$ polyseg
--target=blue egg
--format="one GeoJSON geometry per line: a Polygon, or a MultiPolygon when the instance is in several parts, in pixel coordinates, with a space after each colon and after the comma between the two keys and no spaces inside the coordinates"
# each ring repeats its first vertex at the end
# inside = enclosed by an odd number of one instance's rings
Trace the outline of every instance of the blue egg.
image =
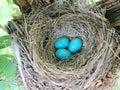
{"type": "Polygon", "coordinates": [[[69,39],[66,37],[61,37],[59,38],[55,41],[54,46],[56,49],[63,49],[68,47],[69,43],[69,39]]]}
{"type": "Polygon", "coordinates": [[[56,50],[55,54],[57,58],[62,60],[67,59],[71,57],[71,53],[66,49],[59,49],[57,50],[56,50]]]}
{"type": "Polygon", "coordinates": [[[82,45],[82,40],[79,39],[79,38],[75,38],[71,40],[69,44],[68,49],[71,53],[75,53],[77,51],[81,49],[82,45]]]}

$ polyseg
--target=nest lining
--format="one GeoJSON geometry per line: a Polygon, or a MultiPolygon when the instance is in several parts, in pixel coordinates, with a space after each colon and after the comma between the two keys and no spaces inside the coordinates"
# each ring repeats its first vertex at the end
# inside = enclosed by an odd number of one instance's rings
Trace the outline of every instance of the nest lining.
{"type": "MultiPolygon", "coordinates": [[[[45,90],[49,89],[54,90],[59,90],[57,89],[64,90],[62,89],[69,90],[94,90],[97,88],[96,85],[97,80],[99,80],[103,79],[111,68],[113,63],[118,56],[119,52],[119,43],[118,38],[114,37],[116,33],[114,29],[110,26],[108,21],[104,19],[105,18],[99,15],[99,14],[89,10],[85,11],[84,10],[79,8],[81,12],[65,9],[67,8],[62,8],[64,12],[57,12],[60,14],[57,16],[53,9],[47,7],[46,10],[41,12],[41,7],[33,7],[31,12],[28,14],[26,14],[24,20],[22,20],[22,24],[18,22],[20,21],[12,22],[9,28],[9,30],[13,30],[12,26],[17,31],[14,33],[10,35],[17,40],[20,46],[21,51],[21,55],[23,58],[24,67],[27,69],[27,66],[31,66],[33,69],[33,71],[38,73],[39,75],[37,79],[37,84],[40,89],[45,90]],[[73,55],[70,59],[62,61],[57,60],[57,59],[54,54],[55,50],[54,45],[55,40],[62,36],[66,36],[70,38],[77,37],[81,38],[83,41],[83,45],[82,50],[81,50],[73,55]],[[49,14],[49,9],[50,9],[50,13],[49,14]]],[[[60,11],[61,9],[57,10],[60,11]]]]}

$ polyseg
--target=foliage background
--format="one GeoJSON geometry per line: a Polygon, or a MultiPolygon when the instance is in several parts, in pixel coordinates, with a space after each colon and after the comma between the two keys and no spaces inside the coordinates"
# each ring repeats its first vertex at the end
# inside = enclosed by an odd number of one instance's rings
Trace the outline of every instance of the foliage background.
{"type": "Polygon", "coordinates": [[[9,36],[6,32],[1,29],[0,30],[0,90],[24,90],[23,86],[20,84],[20,81],[17,75],[16,76],[16,71],[17,63],[16,63],[14,54],[11,44],[12,44],[9,36]]]}

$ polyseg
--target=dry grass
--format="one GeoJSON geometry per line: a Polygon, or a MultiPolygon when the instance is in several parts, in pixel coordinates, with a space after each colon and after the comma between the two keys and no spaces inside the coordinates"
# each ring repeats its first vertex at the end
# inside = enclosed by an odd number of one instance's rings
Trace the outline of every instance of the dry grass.
{"type": "Polygon", "coordinates": [[[22,61],[25,74],[26,75],[30,77],[26,77],[26,81],[28,84],[29,89],[33,90],[37,88],[40,90],[94,90],[98,88],[96,84],[98,81],[104,79],[106,75],[111,69],[116,59],[120,59],[118,55],[120,52],[120,44],[119,39],[120,37],[110,25],[108,21],[105,19],[103,14],[102,13],[101,9],[94,9],[82,3],[77,3],[71,4],[66,3],[60,7],[55,4],[52,4],[46,7],[34,6],[32,7],[32,11],[28,14],[24,14],[22,20],[11,22],[8,27],[7,27],[11,36],[12,37],[18,42],[21,53],[22,61]],[[62,36],[66,36],[70,38],[76,37],[80,37],[83,41],[83,45],[82,50],[81,50],[73,55],[70,59],[62,61],[57,60],[54,54],[55,49],[53,45],[55,40],[62,36]],[[32,87],[30,83],[35,83],[32,87]],[[28,82],[31,81],[32,79],[32,82],[28,82]]]}

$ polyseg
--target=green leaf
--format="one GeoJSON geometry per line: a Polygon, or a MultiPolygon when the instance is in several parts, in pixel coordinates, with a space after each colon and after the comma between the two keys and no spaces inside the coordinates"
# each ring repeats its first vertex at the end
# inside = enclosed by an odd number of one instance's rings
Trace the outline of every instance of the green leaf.
{"type": "Polygon", "coordinates": [[[7,81],[0,81],[0,90],[25,90],[24,87],[14,80],[16,79],[14,77],[12,81],[8,79],[7,81]]]}
{"type": "Polygon", "coordinates": [[[22,85],[20,85],[19,78],[17,77],[12,77],[8,80],[6,81],[9,81],[9,85],[11,89],[9,90],[24,90],[24,86],[22,85]]]}
{"type": "Polygon", "coordinates": [[[21,13],[20,9],[19,8],[16,4],[12,4],[10,5],[9,5],[12,17],[15,19],[16,19],[20,18],[22,14],[21,13]]]}
{"type": "Polygon", "coordinates": [[[5,24],[6,26],[9,20],[10,21],[14,19],[15,18],[19,18],[22,14],[19,8],[16,4],[13,3],[13,0],[0,0],[0,26],[1,24],[4,28],[5,24]]]}
{"type": "Polygon", "coordinates": [[[8,34],[4,29],[0,28],[0,37],[3,36],[7,36],[8,34]]]}
{"type": "Polygon", "coordinates": [[[5,54],[13,55],[14,57],[14,53],[13,48],[9,47],[2,49],[0,49],[0,55],[5,54]]]}
{"type": "Polygon", "coordinates": [[[11,15],[10,9],[8,4],[6,0],[0,0],[0,24],[3,26],[7,25],[8,21],[11,21],[13,18],[11,15]]]}
{"type": "Polygon", "coordinates": [[[1,36],[0,39],[0,49],[2,49],[11,45],[11,41],[9,36],[1,36]]]}
{"type": "Polygon", "coordinates": [[[9,55],[0,55],[0,73],[4,74],[2,75],[5,76],[6,79],[11,77],[14,76],[15,76],[16,70],[16,65],[14,61],[15,61],[15,58],[13,56],[9,55]]]}
{"type": "Polygon", "coordinates": [[[10,90],[24,90],[24,87],[22,86],[14,86],[16,85],[12,86],[10,90]]]}
{"type": "Polygon", "coordinates": [[[1,71],[0,76],[0,81],[5,80],[6,77],[5,76],[1,71]]]}
{"type": "Polygon", "coordinates": [[[7,0],[8,4],[13,4],[13,0],[7,0]]]}
{"type": "Polygon", "coordinates": [[[0,90],[24,90],[24,86],[22,85],[20,85],[20,83],[17,77],[12,77],[8,79],[3,81],[0,81],[0,90]]]}
{"type": "Polygon", "coordinates": [[[120,90],[120,85],[114,85],[112,88],[112,90],[120,90]]]}
{"type": "Polygon", "coordinates": [[[10,90],[7,82],[5,81],[0,81],[0,90],[10,90]]]}

